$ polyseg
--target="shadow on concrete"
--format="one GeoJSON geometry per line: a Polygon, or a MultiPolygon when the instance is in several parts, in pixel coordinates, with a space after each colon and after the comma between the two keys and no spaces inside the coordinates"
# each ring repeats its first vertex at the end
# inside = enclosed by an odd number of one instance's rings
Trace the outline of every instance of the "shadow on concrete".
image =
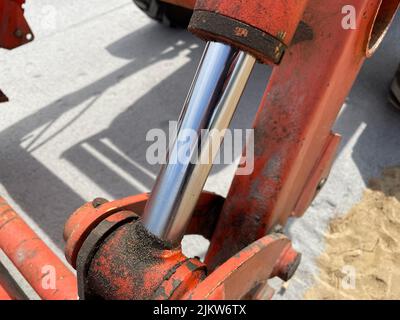
{"type": "MultiPolygon", "coordinates": [[[[63,245],[62,236],[63,225],[70,214],[78,207],[84,203],[84,199],[61,180],[31,154],[37,148],[50,141],[59,133],[64,130],[68,130],[68,126],[89,108],[104,91],[133,74],[160,60],[168,60],[178,55],[181,50],[187,49],[196,44],[191,53],[191,58],[197,60],[201,52],[197,40],[184,31],[169,30],[156,24],[151,24],[106,48],[113,54],[130,59],[128,63],[120,68],[87,86],[61,97],[34,114],[27,117],[15,124],[2,131],[0,135],[0,146],[2,154],[0,162],[0,180],[13,199],[60,247],[63,245]],[[50,136],[41,144],[31,148],[32,144],[49,129],[56,120],[85,101],[90,102],[82,112],[60,130],[50,136]],[[135,39],[147,37],[146,46],[135,48],[135,39]],[[34,142],[23,148],[20,143],[35,135],[34,142]],[[26,179],[33,175],[34,179],[26,179]]],[[[85,174],[95,178],[102,176],[96,182],[105,185],[105,189],[118,196],[127,195],[135,192],[135,188],[116,180],[107,173],[107,169],[102,167],[101,163],[87,155],[79,157],[80,151],[78,146],[66,153],[66,157],[83,170],[85,174]]],[[[127,150],[134,150],[134,154],[141,154],[142,150],[135,149],[135,139],[131,140],[132,135],[135,135],[136,127],[144,129],[147,125],[146,113],[146,104],[139,115],[134,109],[120,117],[120,121],[127,117],[123,124],[124,129],[120,128],[104,133],[102,137],[110,133],[110,139],[118,141],[116,145],[123,145],[122,150],[129,154],[127,150]]],[[[165,92],[148,104],[160,104],[168,105],[170,94],[177,94],[176,87],[173,91],[165,92]]],[[[187,84],[189,75],[195,68],[194,62],[186,72],[180,73],[172,80],[187,84]]],[[[144,181],[145,185],[151,187],[150,181],[144,181]]],[[[130,163],[124,169],[130,171],[130,163]]]]}
{"type": "Polygon", "coordinates": [[[400,14],[396,19],[381,46],[373,57],[366,62],[346,102],[346,107],[339,117],[334,129],[343,136],[340,152],[353,140],[358,137],[352,150],[352,157],[366,185],[368,185],[369,180],[374,177],[380,177],[384,168],[400,164],[400,113],[392,107],[388,100],[391,82],[400,61],[400,14]]]}

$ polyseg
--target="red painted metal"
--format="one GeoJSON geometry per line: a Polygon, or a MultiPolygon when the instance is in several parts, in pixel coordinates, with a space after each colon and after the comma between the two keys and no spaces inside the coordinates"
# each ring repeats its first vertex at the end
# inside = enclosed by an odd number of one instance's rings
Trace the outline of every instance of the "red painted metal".
{"type": "Polygon", "coordinates": [[[267,286],[266,281],[271,278],[278,276],[285,277],[288,273],[288,269],[291,269],[293,265],[298,265],[299,261],[299,255],[291,246],[290,240],[283,235],[279,234],[273,234],[260,239],[241,251],[224,263],[203,281],[193,290],[186,295],[185,298],[196,300],[237,300],[245,298],[254,297],[252,291],[259,286],[263,287],[267,286]]]}
{"type": "Polygon", "coordinates": [[[122,199],[111,202],[107,202],[97,207],[93,207],[93,202],[89,202],[84,205],[74,212],[67,222],[64,229],[64,240],[66,241],[65,254],[67,260],[75,269],[76,265],[76,258],[82,244],[90,232],[102,221],[109,216],[119,211],[125,211],[142,212],[145,204],[148,198],[147,194],[134,195],[135,196],[122,199]]]}
{"type": "MultiPolygon", "coordinates": [[[[0,0],[0,48],[13,49],[26,43],[32,41],[34,37],[32,32],[24,17],[24,11],[22,7],[26,0],[0,0]]],[[[8,98],[0,89],[0,103],[8,102],[8,98]]]]}
{"type": "Polygon", "coordinates": [[[198,0],[195,6],[193,15],[188,29],[197,36],[208,41],[216,41],[223,42],[248,52],[260,61],[267,64],[279,64],[286,49],[292,42],[307,4],[309,0],[298,0],[294,1],[280,0],[265,0],[261,1],[255,0],[237,0],[233,1],[227,0],[218,1],[212,0],[198,0]]]}
{"type": "Polygon", "coordinates": [[[140,222],[132,222],[118,228],[99,245],[92,260],[84,262],[90,266],[86,273],[85,282],[88,293],[93,292],[93,297],[110,300],[124,300],[169,299],[173,297],[179,297],[191,287],[195,287],[205,276],[205,266],[196,259],[189,259],[184,255],[179,247],[175,248],[148,234],[140,222]]]}
{"type": "Polygon", "coordinates": [[[287,45],[290,45],[308,1],[309,0],[297,0],[293,1],[281,0],[265,0],[261,1],[257,0],[223,0],[219,1],[211,0],[196,0],[195,10],[209,11],[241,21],[277,38],[287,45]]]}
{"type": "Polygon", "coordinates": [[[185,295],[193,290],[198,286],[201,281],[205,279],[206,275],[206,266],[197,259],[191,259],[177,268],[170,277],[165,279],[161,284],[155,295],[152,298],[156,300],[178,300],[185,299],[185,295]]]}
{"type": "Polygon", "coordinates": [[[327,141],[327,145],[323,152],[321,157],[317,161],[315,165],[311,171],[310,175],[307,179],[292,213],[292,216],[301,217],[306,211],[314,199],[317,194],[321,189],[326,182],[328,178],[337,150],[341,141],[341,136],[336,134],[331,133],[327,141]]]}
{"type": "Polygon", "coordinates": [[[23,6],[26,0],[2,0],[0,3],[0,47],[7,49],[13,49],[29,42],[33,41],[34,37],[32,32],[29,26],[24,17],[24,11],[23,6]]]}
{"type": "MultiPolygon", "coordinates": [[[[289,216],[301,216],[309,205],[321,184],[328,176],[340,138],[331,132],[332,126],[366,56],[380,37],[374,34],[380,31],[383,35],[382,20],[388,24],[399,2],[384,5],[378,0],[354,0],[355,12],[363,12],[357,19],[357,31],[340,29],[343,17],[341,8],[346,4],[344,0],[326,3],[311,0],[303,18],[303,27],[297,30],[296,41],[289,49],[280,66],[275,69],[254,123],[256,137],[255,156],[255,172],[249,176],[236,176],[218,222],[217,228],[208,234],[212,239],[206,262],[207,267],[212,270],[221,265],[204,280],[203,265],[197,260],[190,261],[195,267],[187,265],[180,249],[158,249],[147,242],[148,236],[140,237],[135,225],[119,229],[101,245],[96,253],[95,263],[91,263],[92,285],[102,297],[130,299],[155,297],[161,299],[185,298],[198,299],[222,299],[256,298],[267,292],[271,295],[267,282],[270,277],[278,276],[285,280],[291,277],[299,262],[299,255],[291,246],[289,239],[281,235],[263,236],[279,224],[284,225],[289,216]],[[131,237],[135,239],[129,243],[134,255],[128,255],[127,240],[131,237]],[[150,255],[143,264],[137,253],[143,256],[150,255]],[[195,277],[194,270],[199,271],[195,277]]],[[[82,213],[93,210],[92,206],[86,207],[72,217],[66,229],[67,238],[73,239],[71,246],[79,247],[79,239],[103,217],[113,210],[129,209],[122,203],[130,200],[126,199],[117,205],[105,204],[96,209],[101,211],[80,219],[82,213]]],[[[201,211],[191,231],[195,232],[212,206],[205,205],[201,211]]],[[[229,9],[226,1],[215,2],[199,1],[221,7],[210,9],[221,12],[225,3],[229,9]]],[[[140,212],[148,195],[142,195],[130,203],[140,203],[140,212]]],[[[281,39],[291,40],[294,31],[281,39]]],[[[278,19],[268,27],[283,23],[278,19]]],[[[240,17],[240,9],[235,14],[240,17]]]]}
{"type": "Polygon", "coordinates": [[[0,198],[0,248],[8,257],[18,269],[41,298],[51,300],[58,300],[69,299],[73,300],[77,298],[77,290],[76,277],[38,236],[23,220],[6,202],[1,196],[0,198]],[[43,279],[48,266],[54,267],[55,273],[55,287],[49,288],[43,285],[43,279]]]}
{"type": "MultiPolygon", "coordinates": [[[[134,222],[128,223],[112,232],[113,236],[106,240],[96,249],[91,246],[85,246],[87,240],[93,233],[103,236],[96,230],[100,227],[103,233],[110,227],[120,213],[129,212],[142,213],[149,194],[142,194],[111,202],[97,201],[89,202],[76,211],[67,222],[64,232],[64,236],[67,242],[66,249],[66,257],[82,277],[85,272],[85,280],[80,282],[80,296],[90,297],[94,287],[97,296],[108,299],[143,299],[151,297],[153,299],[178,299],[197,285],[205,276],[205,266],[198,259],[187,259],[182,253],[180,248],[167,248],[168,244],[156,239],[150,235],[134,222]],[[85,261],[77,262],[78,255],[82,257],[82,250],[86,251],[83,256],[92,257],[91,249],[97,250],[93,261],[85,261]],[[89,269],[86,274],[86,265],[89,269]]],[[[218,215],[223,203],[224,199],[216,194],[204,192],[201,196],[197,205],[191,222],[187,230],[189,234],[200,234],[206,237],[211,237],[218,215]]]]}
{"type": "MultiPolygon", "coordinates": [[[[64,238],[66,242],[65,251],[65,255],[68,262],[75,268],[77,255],[83,243],[91,231],[102,221],[116,212],[123,211],[129,211],[134,212],[140,215],[143,211],[148,198],[148,193],[136,195],[118,200],[104,203],[100,206],[94,207],[92,202],[87,203],[73,213],[66,223],[64,231],[64,238]]],[[[213,193],[205,192],[201,195],[190,223],[187,230],[187,234],[200,234],[207,238],[211,238],[221,208],[224,200],[223,198],[213,193]]]]}
{"type": "Polygon", "coordinates": [[[13,299],[9,293],[5,290],[5,288],[0,285],[0,301],[3,300],[13,300],[13,299]]]}
{"type": "Polygon", "coordinates": [[[337,140],[331,141],[332,137],[331,129],[365,59],[371,41],[371,33],[382,31],[376,37],[382,36],[399,4],[398,0],[383,1],[385,5],[379,0],[356,0],[350,1],[356,11],[356,30],[347,30],[342,27],[342,21],[345,16],[341,9],[349,3],[345,0],[325,1],[311,0],[303,16],[303,22],[309,27],[306,35],[298,34],[299,39],[309,39],[292,45],[285,54],[280,66],[275,67],[254,122],[255,138],[255,168],[252,175],[235,177],[220,217],[206,260],[208,266],[214,268],[243,248],[271,231],[276,224],[284,225],[291,215],[301,216],[310,202],[312,190],[326,175],[326,169],[331,165],[337,140]]]}
{"type": "MultiPolygon", "coordinates": [[[[302,216],[329,173],[340,139],[331,129],[345,99],[365,59],[375,51],[399,5],[400,0],[351,0],[356,12],[356,31],[342,28],[342,8],[349,3],[345,0],[326,1],[310,0],[298,28],[299,20],[307,1],[286,1],[198,0],[196,10],[208,11],[241,21],[276,38],[289,47],[279,67],[274,70],[255,120],[255,170],[250,176],[235,176],[227,200],[212,194],[203,193],[186,233],[203,235],[211,241],[205,264],[196,259],[187,259],[179,247],[175,248],[148,233],[141,224],[139,217],[148,198],[147,193],[111,202],[97,200],[86,204],[72,215],[65,227],[66,257],[73,266],[78,265],[80,278],[90,289],[91,296],[111,299],[235,299],[269,297],[273,294],[266,281],[276,275],[286,281],[292,276],[301,257],[292,247],[289,239],[280,234],[272,233],[275,226],[285,224],[290,216],[302,216]],[[213,273],[206,277],[206,268],[213,273]]],[[[77,285],[75,277],[4,200],[0,197],[0,247],[17,267],[43,299],[77,299],[77,285]],[[57,271],[56,289],[45,290],[41,283],[44,265],[52,265],[57,271]]],[[[3,23],[0,33],[0,45],[16,46],[15,39],[9,37],[9,31],[20,22],[19,18],[3,23]]],[[[22,0],[6,0],[0,3],[0,14],[13,12],[20,17],[22,0]]],[[[179,5],[192,7],[191,1],[167,0],[179,5]]],[[[0,285],[0,298],[10,296],[0,285]]]]}
{"type": "MultiPolygon", "coordinates": [[[[191,297],[195,298],[202,294],[209,298],[226,298],[255,297],[268,288],[266,282],[269,278],[278,276],[285,280],[290,279],[298,265],[300,256],[290,245],[290,240],[281,234],[271,235],[255,243],[227,262],[210,276],[206,278],[206,266],[197,259],[187,259],[182,253],[181,248],[168,247],[169,245],[149,234],[139,221],[133,220],[110,231],[114,222],[123,221],[130,211],[122,211],[135,206],[140,216],[148,197],[146,193],[141,195],[103,204],[94,208],[93,202],[85,205],[72,216],[66,227],[66,237],[70,237],[80,229],[72,226],[73,222],[90,228],[90,232],[84,237],[83,242],[79,247],[77,268],[80,287],[80,297],[87,299],[99,298],[106,299],[185,299],[191,297]],[[82,223],[85,216],[89,216],[96,224],[82,223]],[[229,294],[224,293],[221,287],[228,288],[229,294]],[[214,283],[219,287],[214,291],[214,283]],[[106,238],[101,238],[108,233],[106,238]],[[243,280],[246,284],[242,285],[243,280]]],[[[209,222],[204,223],[202,219],[208,221],[209,217],[214,215],[213,210],[222,206],[221,198],[211,193],[204,193],[201,197],[189,229],[197,235],[209,222]]]]}

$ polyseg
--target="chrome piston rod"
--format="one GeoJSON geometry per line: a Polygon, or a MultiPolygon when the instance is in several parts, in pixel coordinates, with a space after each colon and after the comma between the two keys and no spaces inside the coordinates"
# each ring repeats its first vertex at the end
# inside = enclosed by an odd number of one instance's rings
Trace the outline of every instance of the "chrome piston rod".
{"type": "Polygon", "coordinates": [[[193,211],[202,191],[212,166],[213,161],[223,140],[223,131],[228,128],[255,63],[255,58],[248,54],[221,43],[209,42],[207,45],[181,114],[178,124],[178,130],[174,142],[170,147],[167,156],[167,161],[159,174],[144,211],[143,222],[148,231],[162,239],[174,243],[179,242],[182,238],[193,211]]]}

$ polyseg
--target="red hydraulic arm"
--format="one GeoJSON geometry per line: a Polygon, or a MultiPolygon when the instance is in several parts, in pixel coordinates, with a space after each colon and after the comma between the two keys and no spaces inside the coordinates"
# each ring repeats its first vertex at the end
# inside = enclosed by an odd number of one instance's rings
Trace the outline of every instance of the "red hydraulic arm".
{"type": "MultiPolygon", "coordinates": [[[[278,277],[285,281],[291,278],[299,265],[301,254],[295,251],[289,239],[279,232],[290,217],[302,216],[328,177],[341,136],[332,132],[333,125],[365,59],[373,54],[382,40],[400,4],[400,0],[262,0],[197,0],[189,30],[206,41],[217,41],[251,54],[260,62],[274,65],[273,72],[253,124],[255,134],[254,171],[249,175],[236,175],[226,199],[206,192],[201,195],[187,225],[186,234],[202,234],[211,243],[204,262],[184,256],[180,246],[150,233],[142,219],[150,195],[144,194],[109,202],[103,199],[97,199],[82,206],[71,217],[65,226],[66,254],[67,260],[77,271],[77,278],[60,262],[11,208],[2,200],[0,206],[0,246],[44,299],[73,299],[78,294],[81,299],[253,299],[270,298],[273,293],[268,284],[269,278],[278,277]],[[56,266],[58,291],[43,291],[37,276],[46,262],[56,266]],[[345,24],[352,12],[353,25],[345,24]]],[[[192,9],[194,1],[169,1],[192,9]]],[[[0,298],[10,298],[0,283],[0,298]]]]}
{"type": "Polygon", "coordinates": [[[399,0],[360,0],[346,1],[342,0],[328,1],[310,0],[294,41],[285,54],[280,65],[274,69],[253,125],[255,132],[255,171],[249,176],[237,175],[233,182],[225,204],[206,259],[208,265],[215,267],[236,252],[271,231],[277,225],[284,225],[290,216],[300,217],[309,206],[315,195],[327,178],[340,140],[339,136],[330,131],[365,59],[373,54],[386,32],[399,5],[399,0]],[[342,22],[346,18],[341,9],[351,4],[355,10],[356,29],[345,29],[342,22]]]}

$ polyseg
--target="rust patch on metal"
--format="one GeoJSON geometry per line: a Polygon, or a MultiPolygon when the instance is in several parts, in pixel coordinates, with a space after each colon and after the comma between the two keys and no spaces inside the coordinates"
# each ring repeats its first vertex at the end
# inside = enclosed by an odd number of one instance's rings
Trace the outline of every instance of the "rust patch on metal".
{"type": "Polygon", "coordinates": [[[249,33],[249,30],[246,28],[241,27],[237,27],[234,29],[234,33],[236,36],[243,37],[247,37],[249,33]]]}
{"type": "Polygon", "coordinates": [[[181,253],[179,249],[173,249],[170,244],[159,239],[148,232],[144,227],[141,222],[132,222],[123,225],[102,241],[90,264],[85,283],[92,297],[107,299],[139,300],[144,299],[150,299],[153,295],[155,291],[168,275],[173,270],[187,259],[181,253]]]}
{"type": "Polygon", "coordinates": [[[213,12],[200,10],[196,10],[193,15],[188,30],[203,39],[210,41],[220,41],[228,44],[248,52],[256,57],[260,62],[271,64],[271,63],[278,64],[281,60],[287,46],[281,41],[275,37],[241,21],[213,12]]]}

